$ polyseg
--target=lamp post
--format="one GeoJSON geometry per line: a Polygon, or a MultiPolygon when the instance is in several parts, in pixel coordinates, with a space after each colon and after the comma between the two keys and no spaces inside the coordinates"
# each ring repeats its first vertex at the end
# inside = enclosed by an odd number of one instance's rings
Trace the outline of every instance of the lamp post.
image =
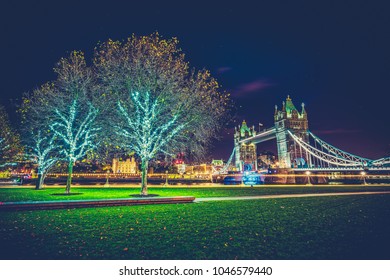
{"type": "Polygon", "coordinates": [[[310,182],[310,178],[311,172],[310,171],[306,171],[305,173],[307,176],[307,184],[305,185],[312,185],[311,180],[310,182]]]}
{"type": "Polygon", "coordinates": [[[366,185],[367,185],[366,180],[366,172],[363,171],[359,174],[361,174],[363,180],[363,184],[366,185]]]}

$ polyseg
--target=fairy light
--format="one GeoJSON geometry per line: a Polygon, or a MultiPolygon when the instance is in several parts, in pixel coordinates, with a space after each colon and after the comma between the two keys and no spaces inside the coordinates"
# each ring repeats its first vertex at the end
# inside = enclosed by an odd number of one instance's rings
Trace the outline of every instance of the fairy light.
{"type": "Polygon", "coordinates": [[[5,139],[1,137],[0,138],[0,150],[1,152],[9,148],[9,145],[5,144],[2,143],[5,143],[5,139]]]}
{"type": "Polygon", "coordinates": [[[34,162],[38,165],[38,174],[44,175],[59,159],[53,154],[58,147],[54,142],[54,137],[49,138],[42,135],[41,131],[38,131],[37,135],[31,138],[36,142],[31,147],[31,151],[30,156],[34,162]]]}
{"type": "Polygon", "coordinates": [[[49,126],[55,136],[65,144],[61,151],[68,160],[74,162],[83,157],[87,154],[87,152],[97,147],[96,139],[97,133],[100,129],[93,125],[99,111],[91,105],[89,105],[88,112],[83,121],[79,124],[75,122],[77,113],[77,100],[74,100],[67,113],[63,113],[56,109],[55,112],[59,120],[49,126]]]}
{"type": "MultiPolygon", "coordinates": [[[[0,151],[2,154],[4,150],[5,152],[9,147],[10,146],[2,143],[6,143],[5,142],[4,138],[1,138],[0,136],[0,151]]],[[[0,167],[3,167],[9,164],[7,163],[3,164],[0,164],[0,167]]]]}
{"type": "Polygon", "coordinates": [[[118,131],[118,134],[129,140],[125,145],[126,146],[137,153],[143,161],[148,161],[155,157],[159,153],[167,153],[164,149],[169,142],[186,127],[186,123],[179,123],[179,115],[174,115],[163,125],[157,124],[156,119],[160,112],[159,111],[158,100],[152,101],[149,93],[147,91],[143,96],[136,92],[131,95],[131,96],[135,109],[130,115],[129,112],[122,104],[119,100],[118,103],[118,107],[121,114],[125,119],[128,127],[117,127],[118,131]]]}

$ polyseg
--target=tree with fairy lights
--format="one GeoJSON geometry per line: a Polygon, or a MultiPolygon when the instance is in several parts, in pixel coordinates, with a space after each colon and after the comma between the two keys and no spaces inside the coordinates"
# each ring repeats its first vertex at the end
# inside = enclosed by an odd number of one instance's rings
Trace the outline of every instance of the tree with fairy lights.
{"type": "Polygon", "coordinates": [[[9,147],[9,143],[8,145],[3,137],[0,137],[0,152],[2,156],[1,155],[2,162],[4,157],[3,154],[4,153],[8,150],[9,147]]]}
{"type": "Polygon", "coordinates": [[[54,83],[46,83],[39,88],[34,90],[32,94],[26,93],[23,98],[22,104],[19,110],[21,116],[23,131],[23,142],[27,149],[27,157],[37,165],[37,171],[38,177],[36,183],[35,189],[39,190],[43,188],[45,178],[48,172],[58,161],[63,160],[63,158],[60,152],[60,146],[53,133],[50,129],[50,124],[52,120],[50,102],[55,96],[55,92],[54,83]]]}
{"type": "MultiPolygon", "coordinates": [[[[72,181],[73,168],[75,163],[98,145],[98,133],[99,129],[97,121],[99,111],[96,105],[96,99],[93,95],[94,80],[92,71],[86,65],[83,53],[75,51],[67,58],[62,58],[54,69],[57,74],[57,78],[54,82],[45,84],[39,89],[34,91],[33,94],[25,96],[22,107],[22,112],[26,115],[25,119],[36,131],[45,131],[47,135],[44,135],[46,144],[51,145],[57,145],[53,149],[58,148],[58,154],[68,163],[68,174],[65,193],[69,195],[72,181]]],[[[38,138],[35,138],[35,144],[38,145],[38,138]]]]}
{"type": "Polygon", "coordinates": [[[9,145],[6,144],[4,140],[5,139],[0,137],[0,150],[1,152],[5,151],[8,147],[9,145]]]}
{"type": "Polygon", "coordinates": [[[52,113],[49,101],[55,97],[55,92],[54,83],[46,83],[39,88],[34,90],[32,94],[26,93],[23,99],[22,105],[18,112],[21,113],[23,132],[23,141],[27,149],[27,155],[29,159],[37,165],[37,172],[38,176],[35,189],[39,190],[43,188],[45,178],[49,170],[54,166],[56,162],[63,160],[63,157],[60,152],[61,148],[54,134],[50,129],[50,125],[52,121],[52,113]]]}
{"type": "Polygon", "coordinates": [[[141,195],[147,195],[147,175],[149,162],[160,154],[174,155],[180,152],[187,151],[190,146],[190,152],[200,154],[204,152],[211,139],[216,136],[225,115],[228,102],[228,95],[222,92],[217,82],[207,70],[196,71],[190,68],[182,52],[178,47],[178,42],[176,38],[166,40],[160,37],[157,32],[149,36],[138,37],[134,35],[123,42],[109,40],[96,48],[94,62],[99,83],[105,93],[106,101],[113,109],[110,128],[122,141],[122,146],[135,152],[141,162],[142,179],[141,190],[141,195]]]}
{"type": "Polygon", "coordinates": [[[59,153],[59,146],[55,142],[55,135],[45,135],[42,131],[38,131],[38,133],[31,135],[32,144],[30,147],[30,151],[28,155],[32,161],[37,164],[37,172],[38,176],[35,189],[38,190],[43,189],[44,181],[48,172],[54,165],[57,161],[61,160],[61,156],[59,153]]]}

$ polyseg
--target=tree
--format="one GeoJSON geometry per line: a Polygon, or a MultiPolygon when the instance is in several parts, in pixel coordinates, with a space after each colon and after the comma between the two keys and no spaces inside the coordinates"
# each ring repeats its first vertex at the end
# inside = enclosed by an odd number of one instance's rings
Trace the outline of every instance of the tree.
{"type": "MultiPolygon", "coordinates": [[[[57,78],[54,82],[44,84],[41,88],[36,90],[30,95],[26,95],[24,99],[21,112],[25,115],[24,120],[30,124],[37,131],[48,131],[54,138],[46,139],[44,142],[53,144],[55,139],[59,154],[68,164],[68,175],[65,193],[69,195],[70,191],[74,164],[91,150],[97,147],[98,141],[97,133],[99,130],[97,123],[97,119],[99,111],[97,107],[94,103],[97,100],[93,94],[94,79],[92,71],[86,65],[83,53],[75,51],[70,54],[69,58],[62,58],[54,69],[57,74],[57,78]]],[[[35,141],[37,144],[38,138],[35,141]]]]}
{"type": "Polygon", "coordinates": [[[0,105],[0,166],[3,166],[11,163],[11,162],[19,159],[23,151],[20,141],[20,137],[18,133],[11,127],[9,120],[8,115],[4,107],[0,105]]]}
{"type": "Polygon", "coordinates": [[[56,108],[54,117],[58,119],[50,125],[50,128],[62,143],[62,152],[68,163],[68,175],[66,187],[66,193],[69,195],[70,191],[73,171],[73,167],[77,160],[85,156],[88,151],[95,148],[97,145],[97,134],[98,128],[94,126],[94,122],[97,116],[98,111],[91,104],[86,111],[83,111],[82,106],[80,101],[76,99],[72,102],[67,110],[61,111],[56,108]],[[83,119],[80,115],[83,115],[83,119]]]}
{"type": "Polygon", "coordinates": [[[53,133],[50,129],[50,125],[52,121],[50,102],[55,96],[54,83],[46,83],[39,88],[34,90],[32,94],[27,93],[24,95],[22,104],[19,110],[21,114],[23,133],[23,141],[27,149],[27,155],[37,166],[37,172],[38,176],[35,189],[38,190],[43,188],[44,181],[49,170],[53,167],[55,163],[63,159],[63,158],[60,152],[60,146],[53,133]]]}
{"type": "Polygon", "coordinates": [[[147,179],[148,165],[150,160],[161,154],[173,155],[183,151],[190,147],[192,153],[203,153],[212,138],[216,136],[226,112],[226,108],[229,96],[221,91],[217,82],[207,70],[196,71],[190,70],[182,52],[178,47],[178,42],[176,38],[167,40],[160,38],[157,32],[149,36],[138,37],[134,35],[124,43],[110,40],[102,44],[96,49],[94,63],[100,83],[111,105],[117,108],[111,122],[111,127],[117,135],[123,139],[122,146],[128,149],[134,151],[141,161],[142,180],[141,189],[141,195],[147,195],[147,179]]]}
{"type": "Polygon", "coordinates": [[[55,142],[55,138],[53,134],[52,136],[47,135],[43,135],[42,131],[38,131],[36,135],[32,134],[31,139],[33,142],[30,148],[31,150],[29,154],[31,158],[38,166],[37,170],[38,178],[36,184],[36,189],[38,190],[43,188],[44,181],[48,172],[53,166],[56,162],[60,160],[60,156],[58,152],[58,146],[55,142]]]}
{"type": "MultiPolygon", "coordinates": [[[[0,137],[0,151],[2,154],[6,152],[8,150],[9,146],[9,143],[8,145],[3,137],[0,137]]],[[[3,156],[2,157],[3,159],[3,156]]]]}

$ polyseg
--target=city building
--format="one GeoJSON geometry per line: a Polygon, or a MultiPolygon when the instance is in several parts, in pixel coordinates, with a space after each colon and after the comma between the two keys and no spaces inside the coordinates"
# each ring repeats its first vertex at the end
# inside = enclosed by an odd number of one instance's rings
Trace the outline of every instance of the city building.
{"type": "Polygon", "coordinates": [[[120,160],[121,159],[115,158],[113,159],[112,168],[113,173],[129,173],[134,174],[138,173],[138,165],[134,157],[130,157],[132,158],[128,158],[124,161],[120,160]]]}
{"type": "Polygon", "coordinates": [[[264,152],[260,152],[258,158],[258,166],[259,170],[261,167],[262,169],[271,167],[275,167],[277,161],[277,157],[271,152],[267,151],[262,151],[264,152]]]}

